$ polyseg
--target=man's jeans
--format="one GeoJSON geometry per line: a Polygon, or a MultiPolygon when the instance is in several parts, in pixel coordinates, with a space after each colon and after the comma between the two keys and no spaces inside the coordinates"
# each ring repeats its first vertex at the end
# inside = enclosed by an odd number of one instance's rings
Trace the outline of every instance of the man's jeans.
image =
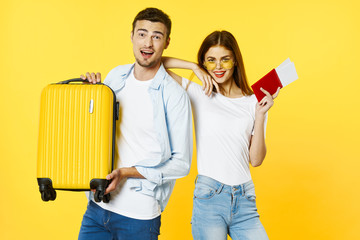
{"type": "Polygon", "coordinates": [[[157,240],[160,233],[161,216],[150,220],[141,220],[129,218],[106,210],[102,208],[90,200],[88,206],[84,215],[78,239],[81,240],[147,240],[157,240]]]}
{"type": "Polygon", "coordinates": [[[194,197],[192,221],[192,233],[195,240],[226,240],[228,233],[233,240],[267,240],[268,237],[263,226],[260,221],[256,206],[254,185],[252,181],[236,186],[231,186],[223,184],[209,177],[199,175],[195,186],[194,197]]]}

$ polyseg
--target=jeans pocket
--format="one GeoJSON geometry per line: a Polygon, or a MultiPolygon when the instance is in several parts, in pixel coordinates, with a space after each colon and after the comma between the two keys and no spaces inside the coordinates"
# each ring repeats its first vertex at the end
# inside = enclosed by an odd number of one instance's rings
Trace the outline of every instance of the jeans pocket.
{"type": "Polygon", "coordinates": [[[194,194],[194,198],[199,199],[208,199],[212,198],[215,194],[216,193],[216,189],[209,186],[201,183],[197,183],[195,187],[194,194]]]}
{"type": "Polygon", "coordinates": [[[245,192],[245,196],[247,200],[254,202],[256,201],[256,197],[254,188],[251,189],[245,192]]]}

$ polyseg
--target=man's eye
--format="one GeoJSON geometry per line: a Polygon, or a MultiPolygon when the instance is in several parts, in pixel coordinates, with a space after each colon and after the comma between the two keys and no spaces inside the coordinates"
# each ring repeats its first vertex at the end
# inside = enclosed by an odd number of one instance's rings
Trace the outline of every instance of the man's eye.
{"type": "Polygon", "coordinates": [[[146,35],[143,33],[139,33],[140,38],[141,37],[144,37],[146,35]]]}
{"type": "Polygon", "coordinates": [[[161,37],[159,36],[154,36],[153,38],[157,40],[161,39],[161,37]]]}

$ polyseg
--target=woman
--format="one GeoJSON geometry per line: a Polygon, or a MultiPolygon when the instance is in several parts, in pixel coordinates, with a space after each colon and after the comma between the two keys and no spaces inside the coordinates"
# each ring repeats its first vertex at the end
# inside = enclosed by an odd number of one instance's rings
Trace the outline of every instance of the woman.
{"type": "Polygon", "coordinates": [[[255,192],[249,169],[249,161],[253,167],[261,165],[266,155],[265,132],[267,112],[273,105],[273,99],[279,94],[279,88],[273,97],[267,91],[261,90],[267,95],[258,103],[247,81],[243,61],[238,45],[232,34],[226,31],[215,31],[205,38],[198,52],[198,64],[172,58],[162,58],[166,68],[184,68],[193,70],[203,83],[203,87],[179,76],[169,71],[175,80],[185,88],[189,95],[192,104],[197,144],[197,155],[198,175],[195,188],[192,221],[192,233],[195,240],[226,240],[228,233],[233,240],[242,239],[269,239],[259,219],[255,201],[255,192]]]}

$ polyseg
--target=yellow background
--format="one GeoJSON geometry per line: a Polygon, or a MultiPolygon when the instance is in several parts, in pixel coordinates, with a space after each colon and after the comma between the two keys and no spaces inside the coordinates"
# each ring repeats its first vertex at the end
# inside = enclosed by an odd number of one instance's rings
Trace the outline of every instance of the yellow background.
{"type": "MultiPolygon", "coordinates": [[[[36,163],[40,92],[47,84],[75,77],[87,71],[100,71],[105,76],[113,67],[134,61],[130,39],[131,23],[138,11],[150,6],[159,7],[171,16],[173,26],[170,45],[164,54],[195,61],[197,51],[203,38],[213,30],[226,29],[235,35],[242,51],[249,80],[251,84],[288,57],[295,63],[300,78],[282,90],[274,106],[270,111],[267,132],[268,154],[262,167],[251,169],[257,192],[257,202],[262,221],[271,239],[360,239],[359,201],[360,170],[359,145],[359,113],[360,99],[358,95],[360,84],[358,65],[359,61],[360,24],[359,5],[358,0],[309,0],[297,1],[285,0],[265,1],[212,0],[200,1],[189,0],[177,1],[158,0],[146,1],[100,1],[2,0],[0,4],[0,74],[1,78],[0,93],[0,152],[1,156],[0,179],[1,186],[0,201],[0,239],[76,239],[86,204],[84,193],[59,192],[56,201],[47,203],[41,201],[36,180],[36,163]]],[[[169,203],[163,215],[160,240],[191,239],[191,228],[192,194],[196,172],[196,158],[195,154],[190,175],[178,181],[169,203]]],[[[184,70],[178,72],[188,77],[191,72],[184,70]]]]}

